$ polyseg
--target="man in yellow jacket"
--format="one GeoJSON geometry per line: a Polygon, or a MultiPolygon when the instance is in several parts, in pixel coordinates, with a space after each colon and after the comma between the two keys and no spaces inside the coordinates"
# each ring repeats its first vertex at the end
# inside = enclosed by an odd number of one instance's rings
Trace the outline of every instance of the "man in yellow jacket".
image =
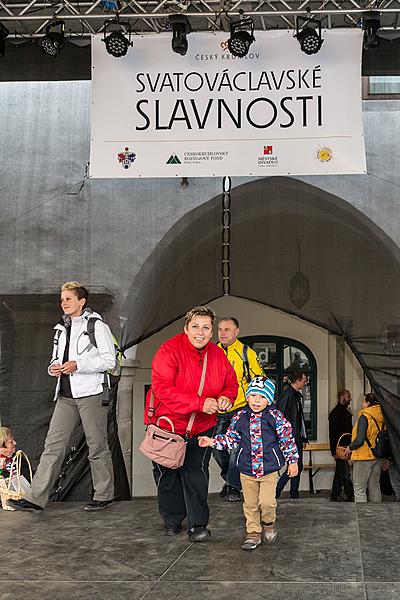
{"type": "MultiPolygon", "coordinates": [[[[238,340],[239,332],[239,321],[234,317],[224,317],[219,320],[218,329],[219,346],[225,351],[228,359],[235,371],[239,386],[238,394],[234,403],[229,411],[219,413],[215,435],[225,434],[234,415],[246,405],[245,393],[251,379],[257,375],[264,375],[262,367],[259,363],[256,352],[238,340]]],[[[221,470],[221,475],[225,482],[224,486],[220,494],[221,498],[229,502],[241,501],[241,493],[240,474],[236,466],[236,460],[237,450],[230,451],[213,449],[213,455],[221,470]]]]}

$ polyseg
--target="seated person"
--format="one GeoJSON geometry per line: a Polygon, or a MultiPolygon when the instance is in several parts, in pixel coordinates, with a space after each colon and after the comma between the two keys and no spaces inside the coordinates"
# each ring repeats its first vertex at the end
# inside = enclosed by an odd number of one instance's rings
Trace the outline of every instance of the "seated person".
{"type": "Polygon", "coordinates": [[[8,427],[0,427],[0,488],[2,508],[5,510],[15,510],[8,505],[6,491],[8,487],[10,476],[11,478],[10,491],[17,491],[19,487],[23,493],[30,487],[29,482],[21,475],[19,476],[19,486],[15,467],[11,474],[13,459],[16,452],[17,445],[12,432],[8,427]]]}

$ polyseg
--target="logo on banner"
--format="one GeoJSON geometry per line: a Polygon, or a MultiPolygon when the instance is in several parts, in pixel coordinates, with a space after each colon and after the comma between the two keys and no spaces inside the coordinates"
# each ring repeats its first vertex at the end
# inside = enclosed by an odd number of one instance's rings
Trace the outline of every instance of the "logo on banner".
{"type": "Polygon", "coordinates": [[[257,163],[258,167],[277,167],[279,162],[278,160],[278,156],[273,154],[273,145],[263,145],[263,155],[257,157],[257,163]]]}
{"type": "Polygon", "coordinates": [[[170,156],[166,163],[167,164],[181,164],[181,161],[176,154],[174,154],[170,156]]]}
{"type": "Polygon", "coordinates": [[[134,162],[136,159],[136,154],[133,152],[129,151],[129,147],[125,147],[124,152],[118,153],[117,157],[119,162],[123,167],[124,169],[128,169],[134,162]]]}
{"type": "Polygon", "coordinates": [[[319,149],[317,153],[317,157],[319,161],[325,163],[329,161],[333,158],[333,152],[331,148],[327,147],[323,147],[319,149]]]}

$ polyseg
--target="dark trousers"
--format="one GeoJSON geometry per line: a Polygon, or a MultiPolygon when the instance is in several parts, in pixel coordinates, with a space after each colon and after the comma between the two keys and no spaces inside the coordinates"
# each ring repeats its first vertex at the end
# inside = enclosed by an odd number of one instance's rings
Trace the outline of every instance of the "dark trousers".
{"type": "Polygon", "coordinates": [[[276,498],[279,498],[284,488],[289,480],[290,479],[290,496],[294,498],[299,496],[299,492],[300,476],[303,469],[303,443],[296,440],[296,444],[298,449],[299,456],[298,465],[298,475],[289,479],[287,467],[286,469],[279,479],[277,486],[276,493],[276,498]]]}
{"type": "Polygon", "coordinates": [[[331,494],[331,498],[338,498],[340,495],[343,487],[347,498],[354,498],[354,491],[353,486],[350,475],[350,469],[349,462],[346,460],[335,458],[336,465],[334,477],[332,487],[331,494]]]}
{"type": "MultiPolygon", "coordinates": [[[[207,526],[209,518],[208,495],[209,473],[209,463],[211,455],[211,447],[204,448],[198,447],[198,434],[190,438],[187,444],[184,464],[179,469],[170,469],[153,462],[153,475],[157,486],[159,509],[162,518],[167,526],[178,527],[187,516],[188,531],[197,526],[207,526]]],[[[214,433],[214,427],[200,434],[212,437],[214,433]]]]}
{"type": "MultiPolygon", "coordinates": [[[[230,451],[226,449],[222,450],[213,449],[212,452],[213,456],[221,470],[221,476],[227,484],[241,491],[240,473],[236,465],[236,461],[239,447],[235,449],[230,451]]],[[[218,414],[218,418],[215,435],[221,434],[225,434],[234,416],[238,410],[243,410],[241,408],[231,412],[218,414]]]]}

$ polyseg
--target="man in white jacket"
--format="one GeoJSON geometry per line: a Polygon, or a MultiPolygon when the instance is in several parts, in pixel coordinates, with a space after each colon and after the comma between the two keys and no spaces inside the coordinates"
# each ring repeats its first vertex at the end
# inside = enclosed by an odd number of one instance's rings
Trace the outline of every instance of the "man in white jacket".
{"type": "Polygon", "coordinates": [[[89,450],[89,457],[95,497],[83,509],[92,511],[107,508],[113,504],[114,496],[114,484],[112,458],[108,445],[107,429],[108,407],[108,391],[105,385],[105,372],[115,366],[115,353],[111,331],[98,314],[87,308],[88,290],[78,282],[66,282],[61,289],[61,307],[64,313],[62,319],[55,327],[52,359],[48,370],[50,375],[57,378],[55,393],[56,404],[47,435],[43,452],[29,492],[24,499],[11,501],[12,507],[18,510],[34,512],[43,510],[47,503],[51,489],[59,472],[72,434],[76,425],[81,421],[89,450]],[[96,318],[94,331],[96,346],[91,343],[88,333],[88,322],[90,318],[96,318]]]}

